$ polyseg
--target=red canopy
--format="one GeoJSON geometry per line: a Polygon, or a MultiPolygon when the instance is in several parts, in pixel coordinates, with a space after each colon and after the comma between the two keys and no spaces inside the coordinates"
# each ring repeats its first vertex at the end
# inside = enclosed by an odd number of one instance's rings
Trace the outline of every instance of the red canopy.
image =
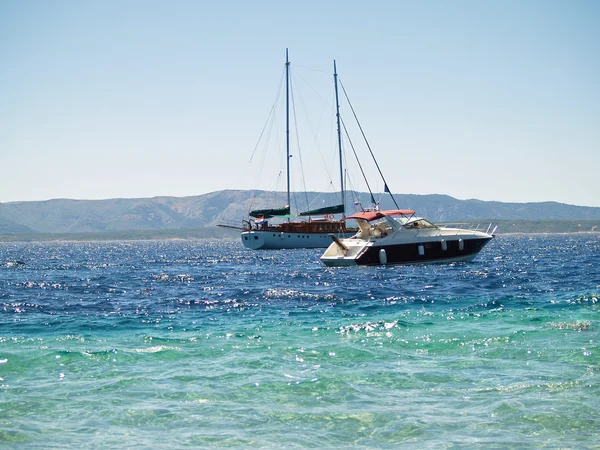
{"type": "Polygon", "coordinates": [[[347,219],[363,219],[369,221],[376,220],[386,216],[393,216],[402,215],[406,216],[408,215],[412,215],[416,212],[412,210],[386,210],[382,211],[369,211],[359,212],[347,217],[347,219]]]}

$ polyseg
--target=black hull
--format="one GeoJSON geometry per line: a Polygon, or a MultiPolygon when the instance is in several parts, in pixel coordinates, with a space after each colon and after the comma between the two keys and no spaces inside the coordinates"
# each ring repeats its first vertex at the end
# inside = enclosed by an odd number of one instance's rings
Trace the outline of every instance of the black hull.
{"type": "Polygon", "coordinates": [[[466,260],[475,257],[492,238],[484,238],[462,239],[462,250],[460,240],[446,240],[447,249],[443,251],[442,242],[428,242],[375,246],[366,247],[366,250],[356,258],[355,263],[359,265],[378,265],[382,264],[380,257],[380,250],[384,248],[387,260],[386,264],[402,264],[431,263],[466,260]],[[422,246],[423,254],[419,254],[419,246],[422,246]]]}

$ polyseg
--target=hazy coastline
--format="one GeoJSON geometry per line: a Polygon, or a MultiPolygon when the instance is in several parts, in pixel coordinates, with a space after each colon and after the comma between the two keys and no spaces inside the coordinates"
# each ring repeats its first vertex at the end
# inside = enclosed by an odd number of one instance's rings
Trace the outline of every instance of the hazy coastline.
{"type": "MultiPolygon", "coordinates": [[[[8,233],[0,234],[0,242],[65,242],[72,241],[76,242],[95,241],[182,240],[213,239],[238,239],[239,231],[220,227],[197,227],[199,228],[156,230],[141,230],[98,232],[48,233],[8,233]]],[[[514,235],[571,234],[600,234],[600,220],[584,221],[567,221],[545,220],[528,221],[492,220],[483,220],[469,223],[475,225],[479,224],[480,229],[485,224],[491,223],[498,226],[495,234],[505,236],[514,235]]]]}

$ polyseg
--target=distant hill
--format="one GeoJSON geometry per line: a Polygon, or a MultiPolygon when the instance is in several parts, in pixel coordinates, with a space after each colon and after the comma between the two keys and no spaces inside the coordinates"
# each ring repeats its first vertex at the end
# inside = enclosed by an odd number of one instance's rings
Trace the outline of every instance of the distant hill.
{"type": "Polygon", "coordinates": [[[34,231],[26,226],[19,224],[9,220],[4,219],[0,217],[0,234],[24,233],[33,233],[34,231]]]}
{"type": "MultiPolygon", "coordinates": [[[[201,195],[188,197],[160,197],[136,199],[80,200],[60,199],[41,201],[0,203],[0,234],[47,233],[99,233],[144,230],[149,231],[194,229],[202,227],[212,227],[224,222],[240,225],[250,209],[279,206],[284,206],[286,202],[285,194],[280,192],[224,190],[201,195]]],[[[600,220],[600,208],[569,205],[555,202],[529,203],[509,203],[474,200],[459,200],[446,195],[414,195],[394,194],[399,207],[414,209],[419,215],[436,222],[491,220],[528,220],[532,221],[549,220],[600,220]]],[[[291,209],[308,209],[306,199],[311,209],[337,202],[339,194],[310,192],[306,194],[296,195],[291,209]]],[[[355,211],[354,201],[361,199],[368,205],[369,194],[348,192],[347,198],[348,210],[355,211]]],[[[381,199],[381,209],[395,208],[388,195],[377,194],[376,199],[381,199]]]]}

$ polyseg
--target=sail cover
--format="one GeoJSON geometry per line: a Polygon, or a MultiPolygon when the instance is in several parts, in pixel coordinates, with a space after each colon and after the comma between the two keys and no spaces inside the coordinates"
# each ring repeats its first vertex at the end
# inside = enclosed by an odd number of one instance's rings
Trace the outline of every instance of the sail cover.
{"type": "Polygon", "coordinates": [[[263,217],[266,219],[278,216],[285,216],[290,214],[290,207],[289,205],[282,208],[268,209],[263,209],[251,211],[249,213],[250,216],[256,218],[263,217]]]}
{"type": "Polygon", "coordinates": [[[339,214],[344,213],[345,209],[344,210],[344,205],[340,204],[341,205],[329,206],[307,211],[299,213],[299,216],[326,215],[324,214],[339,214]]]}

